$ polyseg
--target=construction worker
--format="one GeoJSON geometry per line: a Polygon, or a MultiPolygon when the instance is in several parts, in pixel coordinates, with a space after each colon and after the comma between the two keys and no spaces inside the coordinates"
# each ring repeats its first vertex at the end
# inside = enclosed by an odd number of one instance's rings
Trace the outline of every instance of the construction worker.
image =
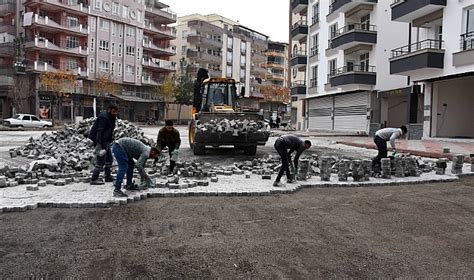
{"type": "Polygon", "coordinates": [[[407,133],[407,129],[406,126],[402,126],[399,128],[384,128],[379,130],[375,132],[374,142],[376,145],[378,150],[378,154],[372,161],[372,168],[380,165],[381,159],[387,157],[387,141],[390,141],[394,156],[397,152],[396,149],[395,139],[399,139],[407,133]]]}
{"type": "Polygon", "coordinates": [[[111,149],[111,144],[113,140],[113,136],[116,120],[118,113],[118,105],[112,104],[107,107],[106,112],[102,112],[95,121],[89,133],[89,137],[94,143],[96,159],[90,182],[91,185],[103,185],[105,179],[105,182],[113,182],[114,179],[111,174],[111,168],[113,160],[111,149]],[[99,176],[103,170],[105,176],[104,180],[100,179],[99,176]]]}
{"type": "Polygon", "coordinates": [[[307,150],[311,147],[311,143],[308,139],[304,141],[296,136],[292,135],[283,135],[278,138],[275,142],[274,147],[277,151],[280,156],[282,164],[276,179],[272,186],[278,187],[283,185],[280,181],[282,176],[285,171],[287,178],[287,183],[292,183],[296,180],[290,174],[289,164],[292,160],[291,159],[291,154],[296,151],[296,154],[294,160],[294,164],[295,172],[297,171],[299,158],[303,151],[307,150]]]}
{"type": "Polygon", "coordinates": [[[166,147],[168,147],[169,154],[170,158],[170,173],[172,173],[174,169],[176,163],[174,158],[177,157],[179,149],[181,143],[180,134],[178,130],[173,126],[173,122],[170,120],[166,120],[165,127],[161,128],[159,131],[157,139],[157,147],[160,152],[166,147]]]}
{"type": "Polygon", "coordinates": [[[138,190],[152,187],[152,182],[149,176],[145,171],[145,166],[146,160],[150,158],[155,159],[160,155],[160,151],[155,147],[152,148],[144,144],[140,140],[129,138],[122,138],[116,141],[115,141],[112,147],[112,151],[118,165],[117,177],[115,181],[113,195],[116,197],[128,197],[121,189],[122,182],[126,173],[127,179],[126,190],[138,190]],[[136,167],[141,177],[141,183],[139,188],[133,185],[133,173],[134,167],[136,167]]]}

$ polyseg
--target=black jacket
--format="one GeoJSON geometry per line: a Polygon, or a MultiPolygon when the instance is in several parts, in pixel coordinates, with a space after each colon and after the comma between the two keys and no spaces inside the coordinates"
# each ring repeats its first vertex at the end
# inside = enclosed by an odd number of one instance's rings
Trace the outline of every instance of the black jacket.
{"type": "Polygon", "coordinates": [[[113,141],[113,134],[115,127],[116,119],[112,117],[111,113],[103,112],[98,116],[93,125],[90,132],[89,137],[94,143],[94,146],[100,145],[102,149],[106,149],[109,144],[113,141]]]}
{"type": "Polygon", "coordinates": [[[180,134],[178,130],[174,128],[173,129],[172,131],[169,131],[164,127],[159,130],[159,131],[157,139],[157,147],[160,151],[165,147],[163,146],[168,146],[169,148],[174,147],[175,149],[179,149],[181,143],[180,134]]]}
{"type": "Polygon", "coordinates": [[[296,136],[292,135],[288,134],[290,135],[284,135],[280,137],[286,144],[289,150],[288,153],[288,159],[290,163],[291,161],[291,154],[296,150],[296,154],[294,160],[294,165],[296,169],[298,168],[298,164],[299,158],[304,150],[305,150],[304,143],[301,139],[296,136]]]}

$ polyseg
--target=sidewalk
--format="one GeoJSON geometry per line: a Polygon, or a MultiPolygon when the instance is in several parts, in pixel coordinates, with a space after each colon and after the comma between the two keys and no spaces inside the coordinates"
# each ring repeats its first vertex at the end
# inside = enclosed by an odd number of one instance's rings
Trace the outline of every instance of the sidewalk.
{"type": "MultiPolygon", "coordinates": [[[[448,158],[451,160],[453,154],[464,154],[467,156],[474,153],[474,142],[471,140],[462,141],[436,140],[397,140],[397,151],[404,153],[409,153],[418,156],[436,158],[448,158]],[[450,148],[450,153],[446,154],[442,152],[444,148],[450,148]]],[[[371,149],[377,149],[372,137],[342,137],[335,141],[340,144],[371,149]]],[[[387,141],[388,148],[391,149],[390,145],[387,141]]]]}

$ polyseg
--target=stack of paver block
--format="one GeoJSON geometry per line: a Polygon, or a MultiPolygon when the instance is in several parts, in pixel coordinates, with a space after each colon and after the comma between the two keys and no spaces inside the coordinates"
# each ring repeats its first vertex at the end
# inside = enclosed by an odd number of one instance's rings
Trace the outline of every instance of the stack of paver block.
{"type": "Polygon", "coordinates": [[[447,166],[448,159],[446,158],[441,158],[436,162],[435,173],[438,175],[444,175],[446,170],[447,166]]]}
{"type": "Polygon", "coordinates": [[[465,155],[459,154],[453,156],[451,173],[452,172],[454,174],[462,174],[463,171],[462,170],[464,162],[465,155]]]}
{"type": "Polygon", "coordinates": [[[261,121],[256,121],[244,119],[245,120],[230,120],[225,118],[218,120],[219,119],[211,120],[206,122],[196,121],[196,128],[198,132],[220,133],[231,134],[237,136],[242,133],[257,132],[264,131],[268,131],[268,123],[261,121]]]}
{"type": "Polygon", "coordinates": [[[343,182],[348,180],[348,177],[350,169],[350,160],[342,159],[344,160],[339,161],[338,164],[338,180],[343,182]]]}
{"type": "Polygon", "coordinates": [[[297,178],[300,180],[306,180],[308,175],[309,167],[309,160],[307,159],[300,159],[298,165],[297,178]]]}
{"type": "Polygon", "coordinates": [[[360,160],[356,160],[352,161],[352,175],[354,182],[359,182],[364,181],[365,176],[364,175],[363,162],[360,160]]]}
{"type": "Polygon", "coordinates": [[[471,168],[471,172],[474,172],[474,154],[470,154],[470,158],[471,168]]]}
{"type": "Polygon", "coordinates": [[[391,166],[391,159],[389,158],[382,158],[381,161],[381,168],[382,178],[389,179],[391,178],[392,171],[391,166]]]}
{"type": "Polygon", "coordinates": [[[393,160],[393,167],[395,171],[394,173],[395,177],[405,177],[405,158],[400,156],[401,157],[395,157],[393,160]]]}
{"type": "Polygon", "coordinates": [[[363,168],[364,176],[364,181],[369,181],[372,174],[372,161],[370,160],[363,160],[362,164],[363,168]]]}
{"type": "Polygon", "coordinates": [[[321,157],[320,162],[320,172],[321,180],[324,181],[330,181],[332,165],[332,159],[329,157],[321,157]]]}
{"type": "Polygon", "coordinates": [[[415,158],[413,157],[407,157],[406,159],[405,157],[406,167],[406,174],[409,176],[417,177],[420,175],[417,168],[417,162],[415,158]]]}

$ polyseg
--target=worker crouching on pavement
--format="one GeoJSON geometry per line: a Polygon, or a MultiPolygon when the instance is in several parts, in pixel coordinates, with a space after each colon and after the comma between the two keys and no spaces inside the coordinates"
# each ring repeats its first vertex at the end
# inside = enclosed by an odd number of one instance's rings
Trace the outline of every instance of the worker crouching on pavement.
{"type": "Polygon", "coordinates": [[[142,183],[145,187],[142,189],[152,187],[152,181],[148,174],[145,171],[145,166],[146,160],[150,158],[155,159],[160,155],[160,151],[156,148],[152,148],[135,139],[129,138],[122,138],[114,142],[112,148],[112,152],[116,159],[118,166],[117,176],[115,181],[113,195],[117,197],[125,197],[127,196],[121,189],[122,182],[126,173],[127,177],[127,181],[126,190],[139,190],[133,183],[133,172],[135,165],[140,175],[142,183]],[[133,161],[136,160],[136,163],[133,161]]]}
{"type": "Polygon", "coordinates": [[[277,151],[280,156],[282,164],[279,172],[273,186],[279,187],[283,185],[280,181],[282,176],[285,171],[287,178],[287,183],[292,183],[296,180],[291,176],[289,168],[289,164],[291,161],[291,154],[296,150],[296,154],[294,160],[295,174],[297,171],[299,158],[303,151],[308,149],[311,147],[311,143],[308,139],[304,141],[297,137],[293,135],[283,135],[278,138],[275,142],[274,147],[277,151]]]}
{"type": "Polygon", "coordinates": [[[111,149],[111,144],[113,140],[113,135],[115,127],[117,115],[118,115],[118,106],[113,104],[108,106],[106,112],[100,113],[93,125],[89,134],[89,138],[93,141],[95,148],[96,159],[90,183],[92,185],[103,185],[104,181],[98,177],[103,170],[105,177],[105,182],[113,182],[114,179],[111,174],[111,168],[113,160],[111,149]]]}
{"type": "Polygon", "coordinates": [[[178,130],[173,126],[173,122],[170,120],[166,120],[165,127],[161,128],[159,131],[157,139],[157,149],[161,152],[165,147],[169,147],[168,148],[170,159],[170,174],[172,174],[176,163],[175,159],[178,154],[179,148],[181,143],[180,134],[178,130]]]}
{"type": "Polygon", "coordinates": [[[372,161],[372,168],[378,167],[380,165],[381,159],[387,157],[387,141],[390,141],[394,156],[396,153],[396,147],[395,140],[398,139],[407,134],[407,130],[406,126],[402,126],[399,128],[385,128],[378,130],[375,134],[374,141],[376,145],[378,150],[378,154],[372,161]]]}

